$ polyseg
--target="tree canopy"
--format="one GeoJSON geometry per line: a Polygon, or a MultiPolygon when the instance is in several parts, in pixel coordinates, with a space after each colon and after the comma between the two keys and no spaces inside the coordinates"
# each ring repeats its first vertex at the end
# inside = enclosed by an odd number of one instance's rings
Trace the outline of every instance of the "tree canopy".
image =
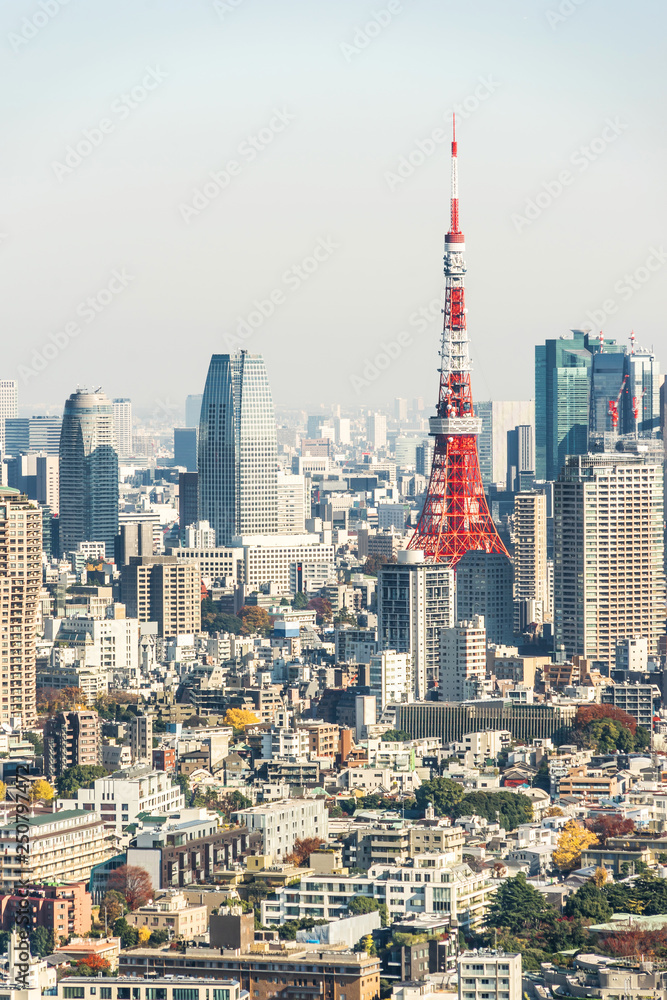
{"type": "Polygon", "coordinates": [[[239,613],[239,617],[242,623],[241,630],[242,635],[247,636],[258,634],[266,637],[270,633],[272,626],[271,619],[268,613],[263,607],[247,605],[240,609],[239,613]]]}
{"type": "Polygon", "coordinates": [[[56,779],[56,784],[58,795],[62,797],[70,797],[75,795],[79,788],[84,787],[89,787],[93,781],[108,774],[108,770],[100,765],[76,765],[66,770],[61,776],[56,779]]]}
{"type": "Polygon", "coordinates": [[[324,845],[323,841],[318,837],[312,837],[303,839],[296,838],[292,851],[284,857],[284,862],[293,864],[298,867],[307,865],[310,854],[321,849],[324,845]]]}
{"type": "Polygon", "coordinates": [[[506,927],[515,934],[525,927],[535,927],[544,922],[553,922],[556,913],[542,895],[528,883],[524,872],[517,875],[503,882],[493,896],[486,918],[487,925],[491,927],[506,927]]]}
{"type": "Polygon", "coordinates": [[[380,903],[374,898],[361,895],[355,895],[348,901],[348,909],[354,915],[365,914],[379,910],[382,927],[387,926],[388,920],[388,913],[386,904],[380,903]]]}
{"type": "Polygon", "coordinates": [[[417,806],[423,810],[429,802],[433,803],[436,815],[446,815],[453,819],[465,815],[477,814],[491,822],[498,820],[504,829],[513,831],[519,824],[532,821],[532,802],[528,797],[520,793],[506,791],[492,792],[475,792],[465,793],[462,786],[448,778],[443,776],[423,782],[415,794],[417,806]]]}
{"type": "Polygon", "coordinates": [[[557,846],[553,853],[554,864],[563,872],[568,872],[580,867],[582,851],[588,847],[599,843],[596,835],[577,820],[570,820],[562,829],[558,839],[557,846]]]}
{"type": "Polygon", "coordinates": [[[224,721],[226,725],[231,726],[236,730],[244,731],[247,726],[257,724],[261,721],[254,713],[248,710],[239,708],[229,708],[225,714],[224,721]]]}
{"type": "Polygon", "coordinates": [[[242,631],[243,623],[240,617],[228,613],[222,610],[223,606],[221,602],[214,601],[207,597],[202,600],[201,606],[202,626],[202,630],[210,634],[214,634],[218,632],[223,632],[236,635],[240,635],[242,631]]]}
{"type": "Polygon", "coordinates": [[[123,865],[113,871],[108,880],[108,889],[118,892],[124,899],[129,909],[133,911],[153,898],[154,892],[150,876],[146,870],[139,866],[123,865]]]}
{"type": "Polygon", "coordinates": [[[381,736],[381,740],[385,742],[404,742],[409,741],[413,738],[407,731],[392,729],[387,731],[381,736]]]}

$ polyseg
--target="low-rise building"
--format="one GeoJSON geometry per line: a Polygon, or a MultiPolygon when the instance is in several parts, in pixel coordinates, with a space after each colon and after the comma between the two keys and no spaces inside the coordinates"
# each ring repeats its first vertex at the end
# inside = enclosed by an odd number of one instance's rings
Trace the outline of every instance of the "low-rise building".
{"type": "Polygon", "coordinates": [[[107,829],[119,835],[130,824],[135,823],[139,814],[143,812],[158,815],[168,815],[184,808],[184,798],[179,785],[174,783],[170,775],[152,769],[150,765],[138,765],[95,780],[91,788],[79,788],[76,803],[80,809],[94,809],[101,814],[107,829]]]}
{"type": "Polygon", "coordinates": [[[136,927],[145,927],[152,931],[167,930],[173,937],[191,940],[206,933],[208,926],[208,913],[206,905],[189,905],[187,899],[182,892],[171,890],[156,896],[152,902],[136,909],[126,917],[128,923],[136,927]]]}
{"type": "Polygon", "coordinates": [[[465,952],[458,958],[459,976],[458,994],[459,1000],[522,1000],[522,963],[521,954],[500,952],[481,949],[477,951],[465,952]]]}
{"type": "Polygon", "coordinates": [[[40,926],[52,932],[57,946],[60,939],[65,939],[75,935],[86,935],[91,929],[92,904],[90,895],[86,890],[86,882],[66,883],[38,884],[15,889],[12,894],[0,896],[0,929],[7,932],[12,929],[18,910],[25,910],[27,900],[30,911],[30,930],[34,931],[40,926]]]}
{"type": "Polygon", "coordinates": [[[153,976],[149,978],[139,977],[133,980],[131,988],[125,977],[105,977],[101,985],[98,978],[72,976],[62,980],[58,986],[58,1000],[128,1000],[133,997],[137,1000],[141,997],[153,1000],[246,1000],[249,992],[241,990],[239,981],[222,977],[215,977],[218,981],[216,987],[209,991],[211,976],[199,978],[186,974],[179,976],[153,976]]]}
{"type": "Polygon", "coordinates": [[[233,814],[239,823],[245,826],[252,832],[260,832],[262,839],[262,853],[272,855],[277,861],[293,850],[295,840],[319,837],[325,843],[328,835],[328,813],[323,799],[289,799],[241,810],[233,814]]]}
{"type": "Polygon", "coordinates": [[[5,809],[0,826],[0,885],[5,892],[11,892],[20,881],[32,885],[54,880],[65,882],[87,882],[91,869],[109,858],[113,853],[108,832],[99,811],[68,810],[54,813],[42,813],[22,819],[27,826],[30,850],[27,855],[17,843],[16,818],[12,811],[5,809]]]}

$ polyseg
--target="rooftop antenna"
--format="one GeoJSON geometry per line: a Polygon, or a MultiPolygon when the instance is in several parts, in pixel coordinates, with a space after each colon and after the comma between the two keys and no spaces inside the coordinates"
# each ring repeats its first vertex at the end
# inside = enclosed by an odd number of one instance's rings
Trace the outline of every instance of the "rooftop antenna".
{"type": "Polygon", "coordinates": [[[603,353],[604,349],[604,335],[603,331],[600,331],[598,337],[600,348],[599,353],[603,353]]]}

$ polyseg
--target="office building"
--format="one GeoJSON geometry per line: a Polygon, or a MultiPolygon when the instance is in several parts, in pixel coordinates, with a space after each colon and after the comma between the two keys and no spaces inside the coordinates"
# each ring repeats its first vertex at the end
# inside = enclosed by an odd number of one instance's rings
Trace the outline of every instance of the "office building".
{"type": "Polygon", "coordinates": [[[183,428],[174,428],[174,466],[182,467],[189,472],[197,472],[197,466],[198,431],[197,427],[187,427],[183,428]]]}
{"type": "Polygon", "coordinates": [[[206,521],[198,521],[187,526],[182,535],[183,547],[189,549],[214,549],[216,546],[216,539],[215,532],[206,521]]]}
{"type": "Polygon", "coordinates": [[[440,634],[440,679],[439,700],[444,702],[469,700],[481,697],[486,670],[486,634],[484,618],[476,615],[471,621],[458,621],[454,627],[442,630],[440,634]]]}
{"type": "Polygon", "coordinates": [[[520,953],[509,953],[480,949],[473,951],[466,951],[458,958],[458,1000],[522,1000],[522,957],[520,953]]]}
{"type": "Polygon", "coordinates": [[[660,408],[660,393],[661,379],[659,362],[651,351],[633,348],[633,352],[626,357],[628,371],[627,390],[626,425],[625,429],[627,434],[636,434],[640,437],[657,437],[661,431],[660,408]],[[633,414],[637,411],[636,420],[633,414]]]}
{"type": "Polygon", "coordinates": [[[281,594],[301,592],[312,593],[336,581],[335,558],[335,548],[332,544],[321,542],[319,534],[298,535],[240,536],[235,539],[233,546],[243,551],[243,582],[250,588],[257,589],[266,584],[274,584],[276,593],[281,594]]]}
{"type": "Polygon", "coordinates": [[[7,468],[7,485],[26,495],[30,499],[35,500],[42,505],[48,506],[53,514],[57,516],[59,508],[59,460],[57,455],[52,455],[29,453],[22,453],[16,457],[12,457],[5,460],[7,468]]]}
{"type": "Polygon", "coordinates": [[[304,534],[306,530],[305,526],[306,520],[311,518],[310,479],[305,476],[293,474],[282,470],[277,473],[277,535],[295,535],[304,534]]]}
{"type": "Polygon", "coordinates": [[[202,394],[194,394],[186,396],[185,409],[185,423],[187,427],[198,427],[200,422],[202,401],[202,394]]]}
{"type": "Polygon", "coordinates": [[[399,423],[407,421],[408,413],[408,403],[407,399],[397,397],[394,401],[394,417],[399,423]]]}
{"type": "Polygon", "coordinates": [[[128,459],[133,454],[133,433],[132,404],[130,399],[124,398],[118,398],[113,400],[113,408],[114,426],[118,456],[122,460],[128,459]]]}
{"type": "Polygon", "coordinates": [[[165,773],[152,770],[151,765],[140,764],[117,772],[109,776],[96,779],[90,788],[79,788],[76,795],[77,807],[86,815],[92,815],[87,810],[94,810],[94,814],[101,814],[107,831],[120,835],[127,825],[136,822],[140,813],[165,816],[184,808],[184,799],[179,785],[173,783],[171,777],[165,773]]]}
{"type": "Polygon", "coordinates": [[[44,730],[44,773],[49,781],[53,782],[69,768],[76,766],[96,766],[101,764],[101,726],[97,712],[80,710],[59,713],[46,719],[44,730]]]}
{"type": "Polygon", "coordinates": [[[150,621],[157,623],[159,635],[163,637],[197,633],[201,628],[201,572],[197,563],[179,559],[174,556],[143,556],[130,558],[130,563],[122,567],[121,578],[121,599],[126,606],[128,615],[142,623],[150,621]]]}
{"type": "MultiPolygon", "coordinates": [[[[237,1000],[248,995],[246,991],[242,991],[238,980],[225,976],[211,976],[204,973],[202,966],[201,975],[186,973],[174,975],[156,975],[151,971],[149,979],[133,972],[133,997],[158,997],[162,1000],[198,1000],[206,995],[204,987],[209,986],[214,977],[219,988],[214,989],[211,994],[213,1000],[237,1000]]],[[[74,997],[84,1000],[97,1000],[100,995],[120,998],[125,996],[125,989],[130,989],[127,978],[128,972],[124,971],[122,977],[106,976],[105,981],[106,987],[99,987],[92,978],[69,976],[58,985],[58,1000],[69,1000],[74,997]],[[110,993],[101,991],[106,988],[110,993]]]]}
{"type": "Polygon", "coordinates": [[[392,649],[399,653],[410,653],[415,679],[415,698],[425,698],[427,690],[437,686],[439,671],[439,633],[441,629],[452,627],[456,619],[454,570],[442,563],[425,562],[421,550],[397,552],[397,562],[384,564],[378,572],[377,600],[378,606],[378,645],[380,650],[392,649]]]}
{"type": "Polygon", "coordinates": [[[471,620],[479,615],[484,618],[488,642],[498,644],[507,644],[513,641],[513,568],[510,559],[502,553],[490,553],[470,550],[462,557],[456,568],[456,620],[471,620]]]}
{"type": "Polygon", "coordinates": [[[648,654],[657,653],[658,639],[664,631],[664,606],[665,602],[663,466],[631,452],[613,452],[569,457],[554,487],[554,622],[556,643],[570,656],[577,654],[610,667],[614,666],[617,646],[623,639],[638,636],[648,639],[648,654]]]}
{"type": "Polygon", "coordinates": [[[387,650],[374,654],[370,657],[369,678],[369,689],[372,696],[376,698],[377,710],[377,716],[380,717],[385,707],[390,704],[406,703],[415,700],[415,683],[413,661],[410,653],[398,653],[393,650],[387,650]]]}
{"type": "Polygon", "coordinates": [[[179,477],[179,527],[182,532],[188,525],[196,522],[199,518],[198,509],[198,476],[197,472],[180,472],[179,477]]]}
{"type": "Polygon", "coordinates": [[[152,763],[152,749],[153,727],[152,716],[148,715],[140,715],[132,718],[130,724],[130,733],[132,764],[148,762],[146,763],[152,763]]]}
{"type": "Polygon", "coordinates": [[[119,533],[116,537],[114,547],[115,561],[117,568],[127,565],[132,557],[151,556],[154,552],[154,537],[153,524],[149,522],[127,522],[119,524],[119,533]]]}
{"type": "Polygon", "coordinates": [[[507,478],[506,482],[507,490],[511,492],[517,492],[531,487],[535,477],[534,452],[534,428],[532,424],[520,424],[507,433],[507,478]]]}
{"type": "MultiPolygon", "coordinates": [[[[623,353],[625,349],[613,340],[604,339],[601,346],[597,336],[574,329],[569,337],[550,339],[535,347],[535,477],[540,480],[555,480],[568,455],[585,454],[588,446],[589,400],[593,356],[601,350],[603,354],[623,353]]],[[[601,419],[598,399],[595,420],[601,419]]]]}
{"type": "Polygon", "coordinates": [[[33,726],[36,719],[36,636],[42,575],[42,510],[20,493],[7,487],[0,487],[0,637],[2,644],[2,707],[0,713],[0,724],[11,725],[16,719],[21,727],[33,726]]]}
{"type": "Polygon", "coordinates": [[[234,355],[212,355],[203,396],[199,431],[198,468],[199,516],[214,528],[219,545],[229,545],[234,537],[243,534],[273,535],[277,533],[277,436],[271,393],[263,357],[243,351],[234,355]]]}
{"type": "Polygon", "coordinates": [[[532,430],[535,420],[535,405],[533,401],[494,401],[477,402],[475,406],[476,416],[482,420],[482,429],[478,437],[478,449],[480,468],[483,483],[487,485],[493,483],[505,483],[508,476],[508,434],[520,425],[528,425],[532,430]]]}
{"type": "Polygon", "coordinates": [[[274,860],[279,861],[291,852],[297,839],[319,838],[326,844],[328,833],[328,813],[323,799],[304,799],[294,798],[240,810],[232,814],[232,818],[247,828],[250,833],[259,832],[262,838],[261,853],[271,856],[274,860]]]}
{"type": "Polygon", "coordinates": [[[415,464],[416,472],[427,479],[430,478],[433,455],[433,446],[431,441],[427,439],[417,445],[415,455],[415,464]]]}
{"type": "Polygon", "coordinates": [[[27,418],[12,417],[5,420],[5,448],[3,454],[17,456],[23,453],[29,453],[42,452],[48,455],[58,455],[62,423],[61,417],[41,416],[34,416],[27,418]]]}
{"type": "Polygon", "coordinates": [[[108,553],[114,552],[114,540],[118,532],[118,512],[119,484],[118,457],[115,444],[114,420],[112,403],[102,391],[76,390],[65,403],[60,443],[60,539],[63,552],[76,551],[81,541],[104,541],[108,553]]]}
{"type": "Polygon", "coordinates": [[[514,526],[514,571],[515,633],[520,632],[519,623],[520,611],[517,605],[531,601],[540,602],[541,613],[539,618],[530,619],[537,621],[551,621],[549,570],[547,558],[547,499],[545,494],[534,492],[518,493],[515,499],[514,526]]]}
{"type": "Polygon", "coordinates": [[[367,418],[366,425],[366,438],[369,445],[375,452],[386,448],[387,444],[387,422],[385,414],[375,413],[370,413],[367,418]]]}
{"type": "Polygon", "coordinates": [[[377,721],[377,699],[372,695],[356,695],[355,700],[355,739],[357,743],[364,739],[368,739],[369,735],[369,728],[375,725],[377,721]]]}
{"type": "Polygon", "coordinates": [[[16,380],[0,380],[0,452],[3,458],[6,452],[5,439],[5,420],[17,417],[18,401],[18,389],[16,380]]]}
{"type": "Polygon", "coordinates": [[[621,352],[598,352],[592,356],[590,383],[589,429],[592,434],[610,432],[614,431],[610,401],[616,407],[619,416],[618,431],[623,432],[627,418],[626,413],[628,409],[627,368],[627,357],[621,352]]]}
{"type": "Polygon", "coordinates": [[[63,619],[49,619],[44,623],[45,638],[58,644],[65,644],[66,648],[75,650],[78,656],[89,666],[100,666],[113,682],[114,678],[123,676],[136,681],[138,670],[139,627],[137,618],[126,617],[124,605],[119,604],[107,605],[102,618],[99,614],[79,612],[63,619]]]}

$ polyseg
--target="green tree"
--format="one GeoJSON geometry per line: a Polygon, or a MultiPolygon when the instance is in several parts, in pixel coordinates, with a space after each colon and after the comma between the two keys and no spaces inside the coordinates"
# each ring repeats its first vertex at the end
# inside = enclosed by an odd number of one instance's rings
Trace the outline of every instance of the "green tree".
{"type": "Polygon", "coordinates": [[[452,815],[456,817],[464,815],[476,814],[485,818],[492,823],[498,820],[502,828],[508,831],[513,830],[522,823],[530,822],[533,818],[532,809],[532,803],[529,797],[520,793],[501,791],[499,792],[476,792],[466,793],[461,799],[452,815]]]}
{"type": "Polygon", "coordinates": [[[441,816],[445,815],[450,816],[454,815],[464,796],[464,791],[462,786],[445,777],[438,777],[425,781],[416,792],[415,796],[418,808],[424,810],[429,803],[433,804],[436,815],[441,816]]]}
{"type": "Polygon", "coordinates": [[[388,913],[386,904],[380,903],[374,898],[361,895],[355,895],[348,901],[348,909],[354,915],[364,914],[376,911],[380,912],[381,924],[384,928],[388,923],[388,913]]]}
{"type": "Polygon", "coordinates": [[[41,736],[33,732],[28,731],[23,733],[23,739],[33,744],[36,756],[43,755],[44,751],[43,740],[41,736]]]}
{"type": "Polygon", "coordinates": [[[95,780],[108,774],[107,769],[99,765],[76,765],[66,770],[61,776],[56,779],[57,792],[60,797],[74,797],[79,788],[84,787],[90,787],[95,780]]]}
{"type": "Polygon", "coordinates": [[[613,912],[612,908],[604,891],[597,887],[592,879],[579,888],[575,893],[568,897],[565,906],[565,915],[571,917],[577,917],[591,920],[596,923],[602,923],[608,920],[613,912]]]}
{"type": "Polygon", "coordinates": [[[382,733],[381,740],[387,742],[403,742],[410,741],[412,738],[411,734],[403,730],[390,729],[383,734],[382,733]]]}
{"type": "Polygon", "coordinates": [[[8,948],[10,939],[10,933],[7,931],[0,931],[0,954],[5,954],[8,952],[8,948]]]}
{"type": "Polygon", "coordinates": [[[547,792],[550,792],[550,779],[548,763],[548,760],[545,756],[540,763],[538,771],[532,782],[532,787],[541,789],[547,792]]]}
{"type": "Polygon", "coordinates": [[[487,925],[491,927],[505,927],[515,934],[526,928],[534,928],[543,923],[552,923],[556,917],[556,912],[546,901],[544,897],[528,883],[523,872],[505,881],[494,894],[486,918],[487,925]]]}
{"type": "Polygon", "coordinates": [[[308,599],[305,594],[301,592],[297,592],[294,597],[292,604],[293,609],[298,610],[305,610],[308,604],[308,599]]]}
{"type": "Polygon", "coordinates": [[[48,930],[44,927],[38,927],[30,933],[30,949],[32,954],[43,958],[54,953],[55,948],[55,944],[53,932],[48,930]]]}
{"type": "Polygon", "coordinates": [[[121,938],[121,944],[123,948],[135,947],[138,942],[138,933],[137,929],[128,923],[124,917],[120,917],[116,922],[114,926],[114,935],[121,938]]]}
{"type": "Polygon", "coordinates": [[[108,890],[100,903],[98,922],[105,924],[109,928],[113,928],[117,920],[123,916],[125,912],[126,906],[125,898],[120,892],[113,890],[108,890]]]}
{"type": "Polygon", "coordinates": [[[241,618],[237,616],[229,614],[222,610],[223,607],[221,602],[216,602],[208,598],[204,598],[201,605],[202,625],[202,630],[210,634],[220,632],[224,632],[239,635],[241,634],[243,624],[241,618]]]}

